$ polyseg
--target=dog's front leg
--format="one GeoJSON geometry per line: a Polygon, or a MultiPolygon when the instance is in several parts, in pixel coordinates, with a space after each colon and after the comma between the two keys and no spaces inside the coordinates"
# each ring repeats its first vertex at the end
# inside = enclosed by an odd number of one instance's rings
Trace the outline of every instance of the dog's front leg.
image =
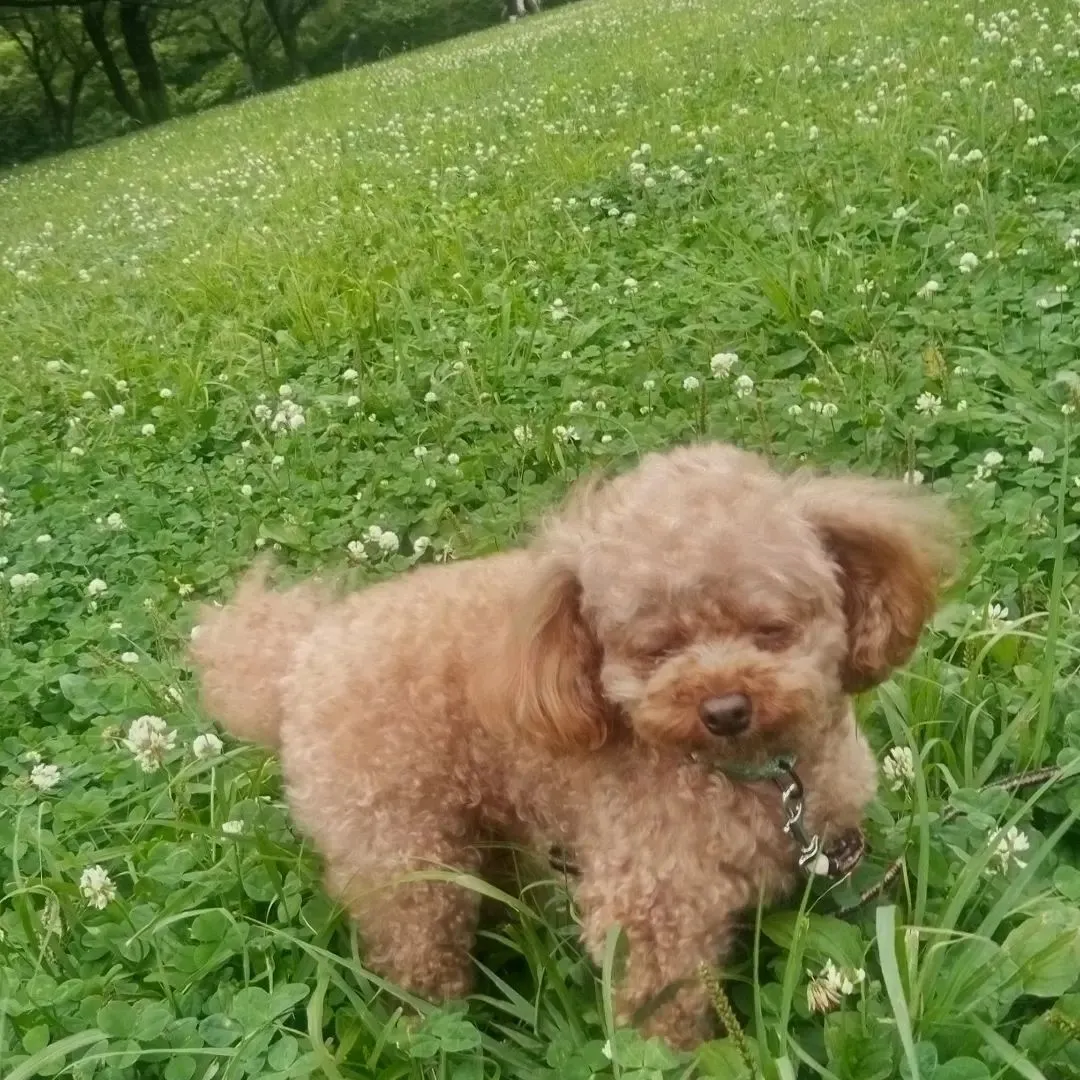
{"type": "Polygon", "coordinates": [[[659,1035],[677,1049],[690,1049],[715,1034],[711,1004],[698,972],[702,963],[714,965],[727,946],[735,909],[721,897],[706,897],[696,890],[684,891],[676,881],[614,881],[586,876],[577,895],[583,911],[583,939],[593,959],[601,964],[610,929],[621,926],[627,948],[624,965],[616,986],[617,1022],[633,1025],[647,1035],[659,1035]]]}

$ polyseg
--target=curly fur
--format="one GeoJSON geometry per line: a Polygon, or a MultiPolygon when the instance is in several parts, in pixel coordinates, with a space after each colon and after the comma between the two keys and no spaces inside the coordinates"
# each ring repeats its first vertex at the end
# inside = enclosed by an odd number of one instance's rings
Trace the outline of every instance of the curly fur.
{"type": "Polygon", "coordinates": [[[774,787],[732,780],[714,770],[717,763],[762,761],[782,751],[798,756],[810,828],[834,835],[858,825],[876,786],[875,763],[855,724],[849,694],[877,683],[909,657],[933,605],[952,545],[948,520],[938,501],[896,485],[861,479],[778,475],[759,458],[722,444],[705,444],[646,456],[633,471],[579,491],[526,549],[414,572],[337,599],[310,585],[275,594],[258,568],[226,608],[210,612],[193,646],[209,709],[235,734],[278,748],[294,816],[325,856],[327,885],[359,922],[371,966],[416,993],[440,999],[468,992],[479,897],[456,883],[407,876],[412,870],[450,867],[481,874],[493,872],[491,839],[570,851],[582,872],[577,891],[585,945],[598,959],[611,926],[621,925],[630,949],[617,1000],[623,1020],[654,1004],[642,1025],[683,1047],[709,1035],[707,1001],[692,975],[701,961],[720,959],[736,916],[762,894],[776,897],[795,882],[794,848],[782,830],[774,787]],[[700,718],[702,701],[737,692],[753,705],[750,727],[737,736],[712,736],[700,718]]]}

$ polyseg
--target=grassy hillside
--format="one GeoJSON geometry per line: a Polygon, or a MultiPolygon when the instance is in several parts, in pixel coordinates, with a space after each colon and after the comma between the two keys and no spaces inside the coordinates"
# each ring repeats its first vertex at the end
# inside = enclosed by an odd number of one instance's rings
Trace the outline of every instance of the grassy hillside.
{"type": "Polygon", "coordinates": [[[621,1078],[795,1076],[830,1080],[1064,1078],[1080,1072],[1080,783],[1069,779],[1016,792],[978,789],[1024,769],[1076,762],[1080,739],[1076,546],[1080,473],[1071,433],[1080,394],[1076,297],[1080,284],[1080,15],[1066,2],[1002,13],[967,5],[598,0],[0,176],[0,851],[0,1076],[191,1078],[621,1078]],[[366,971],[354,935],[318,888],[315,858],[289,828],[273,761],[231,742],[216,756],[181,657],[195,603],[222,594],[260,547],[301,569],[349,565],[356,581],[504,546],[580,472],[700,434],[731,439],[783,461],[848,466],[941,488],[965,507],[973,540],[967,570],[911,668],[859,705],[887,771],[870,823],[873,853],[851,883],[754,918],[724,977],[739,1029],[690,1059],[607,1029],[610,984],[582,960],[562,887],[533,892],[484,938],[480,994],[411,1026],[399,994],[366,971]],[[841,921],[835,914],[903,854],[903,871],[884,897],[841,921]],[[150,714],[166,728],[137,761],[131,723],[150,714]]]}

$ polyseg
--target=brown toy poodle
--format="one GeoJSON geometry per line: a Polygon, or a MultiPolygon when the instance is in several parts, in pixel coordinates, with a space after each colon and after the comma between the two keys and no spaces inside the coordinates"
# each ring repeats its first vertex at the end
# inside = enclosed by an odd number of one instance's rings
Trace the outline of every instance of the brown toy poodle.
{"type": "Polygon", "coordinates": [[[887,481],[779,475],[753,454],[713,442],[646,456],[631,472],[581,488],[527,548],[455,564],[425,567],[341,598],[313,582],[278,593],[265,587],[265,569],[255,569],[227,607],[207,611],[192,647],[209,710],[232,732],[278,750],[292,811],[325,858],[327,886],[358,922],[371,966],[403,987],[434,1000],[468,993],[480,897],[474,889],[416,871],[451,868],[481,875],[492,871],[493,840],[569,852],[580,873],[576,891],[585,946],[598,959],[615,924],[626,934],[627,962],[618,990],[619,1016],[684,1047],[709,1036],[708,998],[694,976],[700,963],[720,960],[738,914],[797,882],[800,846],[788,831],[778,786],[765,776],[783,754],[793,757],[805,795],[804,831],[849,845],[876,786],[876,763],[857,728],[849,696],[878,683],[909,657],[932,608],[951,546],[946,514],[936,500],[887,481]]]}

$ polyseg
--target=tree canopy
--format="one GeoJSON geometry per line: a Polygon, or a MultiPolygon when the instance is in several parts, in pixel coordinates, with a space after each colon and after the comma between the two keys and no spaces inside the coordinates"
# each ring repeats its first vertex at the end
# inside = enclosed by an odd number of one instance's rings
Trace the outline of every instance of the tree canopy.
{"type": "Polygon", "coordinates": [[[0,0],[0,166],[96,140],[292,82],[484,27],[527,8],[515,0],[0,0]]]}

